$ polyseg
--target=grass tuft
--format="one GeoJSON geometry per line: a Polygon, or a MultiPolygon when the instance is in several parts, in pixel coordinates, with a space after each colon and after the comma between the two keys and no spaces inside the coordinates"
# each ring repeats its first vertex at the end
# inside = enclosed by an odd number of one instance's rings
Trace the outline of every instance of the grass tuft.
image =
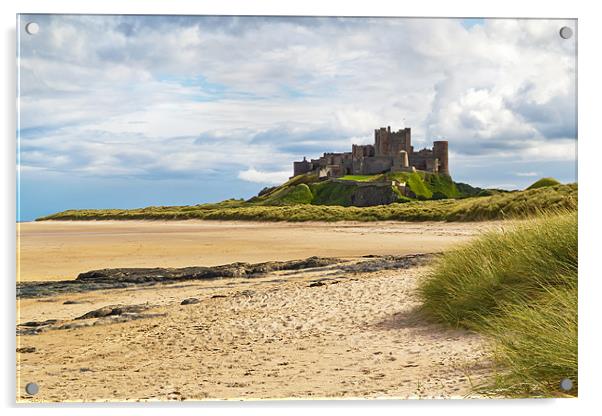
{"type": "Polygon", "coordinates": [[[529,304],[523,304],[502,307],[500,317],[494,317],[479,329],[493,340],[493,356],[500,369],[493,382],[481,387],[484,392],[519,397],[531,397],[535,396],[548,397],[578,396],[578,330],[577,285],[570,283],[573,279],[569,277],[565,287],[551,288],[529,304]],[[563,391],[559,386],[564,377],[573,381],[573,388],[569,391],[563,391]]]}
{"type": "Polygon", "coordinates": [[[455,327],[465,327],[488,335],[493,341],[494,357],[501,371],[493,384],[486,387],[489,391],[515,396],[554,396],[564,394],[559,387],[562,379],[569,378],[574,382],[574,388],[568,395],[577,395],[577,213],[567,211],[528,220],[501,232],[490,232],[470,243],[442,256],[429,276],[421,284],[419,290],[424,312],[437,320],[455,327]]]}

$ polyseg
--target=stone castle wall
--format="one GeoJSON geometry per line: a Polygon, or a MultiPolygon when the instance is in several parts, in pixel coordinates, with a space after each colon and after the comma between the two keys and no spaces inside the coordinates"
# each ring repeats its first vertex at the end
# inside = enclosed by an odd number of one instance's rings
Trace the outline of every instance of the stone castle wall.
{"type": "Polygon", "coordinates": [[[293,163],[294,176],[315,171],[321,177],[338,177],[351,174],[358,175],[370,175],[390,172],[410,170],[420,170],[449,175],[448,152],[448,141],[434,141],[432,149],[422,149],[415,152],[411,142],[411,128],[401,129],[394,133],[389,126],[375,130],[374,145],[352,145],[351,152],[337,153],[324,153],[322,157],[308,161],[304,159],[293,163]]]}

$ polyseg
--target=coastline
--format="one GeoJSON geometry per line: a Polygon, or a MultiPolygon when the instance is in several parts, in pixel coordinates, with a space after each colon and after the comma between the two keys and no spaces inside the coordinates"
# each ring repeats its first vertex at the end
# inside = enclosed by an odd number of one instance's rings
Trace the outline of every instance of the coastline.
{"type": "Polygon", "coordinates": [[[472,223],[418,222],[311,222],[303,223],[196,220],[174,221],[147,220],[51,221],[18,223],[20,267],[17,282],[60,280],[74,280],[80,273],[95,269],[129,267],[170,267],[215,266],[237,262],[257,263],[268,261],[288,261],[312,257],[359,257],[367,255],[401,255],[439,252],[453,247],[487,230],[501,227],[504,222],[472,223]]]}

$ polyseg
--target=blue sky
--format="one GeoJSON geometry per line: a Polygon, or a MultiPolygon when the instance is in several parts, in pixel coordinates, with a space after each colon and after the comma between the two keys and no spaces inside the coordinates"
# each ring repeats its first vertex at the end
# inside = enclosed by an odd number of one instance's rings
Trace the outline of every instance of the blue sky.
{"type": "Polygon", "coordinates": [[[479,186],[519,189],[546,175],[567,182],[576,181],[575,39],[561,40],[557,30],[564,25],[574,27],[574,21],[491,19],[300,18],[167,16],[97,16],[23,15],[19,24],[20,128],[18,161],[20,169],[19,220],[27,220],[69,208],[130,208],[152,205],[191,204],[254,196],[262,187],[282,182],[292,174],[292,161],[304,157],[316,157],[325,151],[348,151],[353,143],[371,143],[374,128],[390,125],[393,129],[411,127],[415,147],[430,146],[434,138],[450,141],[450,167],[453,179],[479,186]],[[23,28],[30,20],[39,23],[40,32],[28,36],[23,28]]]}

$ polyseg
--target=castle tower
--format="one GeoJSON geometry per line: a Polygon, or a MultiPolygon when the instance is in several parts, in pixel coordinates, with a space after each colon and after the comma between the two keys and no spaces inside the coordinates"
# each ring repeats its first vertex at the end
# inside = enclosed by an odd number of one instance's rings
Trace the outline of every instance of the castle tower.
{"type": "Polygon", "coordinates": [[[375,140],[374,144],[375,152],[375,156],[385,156],[396,157],[400,150],[404,150],[410,154],[412,150],[411,141],[411,129],[409,128],[401,129],[396,132],[391,131],[391,127],[387,126],[375,130],[375,140]]]}
{"type": "Polygon", "coordinates": [[[389,129],[383,127],[375,130],[375,145],[374,143],[375,151],[375,156],[384,156],[388,154],[390,145],[390,126],[389,129]]]}
{"type": "Polygon", "coordinates": [[[295,176],[303,174],[310,172],[312,167],[310,162],[306,160],[306,156],[305,158],[304,156],[303,161],[297,161],[293,163],[294,171],[293,177],[294,176],[295,176]]]}
{"type": "Polygon", "coordinates": [[[450,175],[449,171],[448,158],[448,141],[433,141],[433,157],[439,160],[439,167],[438,172],[441,174],[450,175]]]}
{"type": "Polygon", "coordinates": [[[412,151],[411,140],[411,129],[406,127],[403,131],[403,142],[402,149],[409,153],[413,152],[412,151]]]}

